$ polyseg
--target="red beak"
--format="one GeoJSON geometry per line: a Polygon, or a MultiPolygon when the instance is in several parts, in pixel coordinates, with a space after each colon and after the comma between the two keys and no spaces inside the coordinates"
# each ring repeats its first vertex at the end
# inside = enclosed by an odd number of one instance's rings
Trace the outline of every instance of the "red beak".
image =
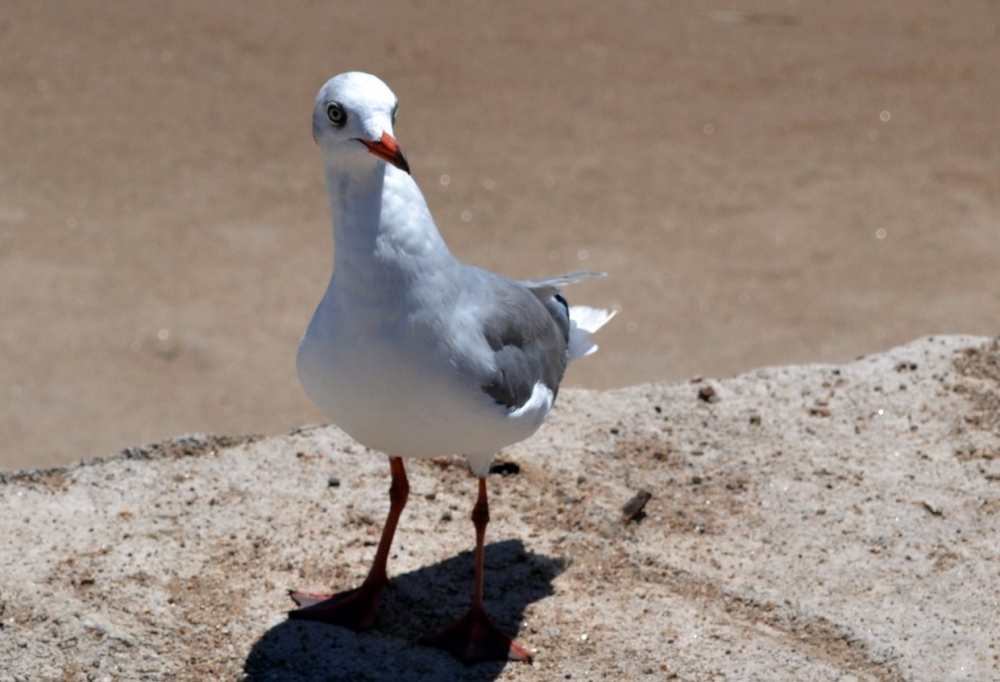
{"type": "Polygon", "coordinates": [[[394,138],[387,133],[383,132],[380,140],[375,141],[371,141],[359,138],[355,138],[366,146],[373,155],[402,170],[409,174],[410,170],[407,159],[394,138]]]}

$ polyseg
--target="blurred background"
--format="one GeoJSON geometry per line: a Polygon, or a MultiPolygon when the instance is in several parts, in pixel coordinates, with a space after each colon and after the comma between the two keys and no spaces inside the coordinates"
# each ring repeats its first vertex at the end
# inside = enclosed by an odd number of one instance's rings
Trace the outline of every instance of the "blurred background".
{"type": "Polygon", "coordinates": [[[932,333],[1000,334],[1000,5],[997,0],[821,3],[735,0],[506,2],[502,3],[253,1],[171,2],[11,0],[0,14],[0,467],[44,467],[192,431],[272,434],[324,420],[299,389],[294,366],[295,346],[330,276],[332,236],[319,156],[311,139],[310,112],[318,87],[338,72],[363,69],[381,76],[401,99],[396,133],[452,251],[466,261],[516,277],[535,277],[579,269],[605,270],[610,277],[570,288],[570,300],[622,310],[600,336],[601,352],[571,368],[566,385],[599,388],[736,373],[773,364],[842,362],[932,333]]]}

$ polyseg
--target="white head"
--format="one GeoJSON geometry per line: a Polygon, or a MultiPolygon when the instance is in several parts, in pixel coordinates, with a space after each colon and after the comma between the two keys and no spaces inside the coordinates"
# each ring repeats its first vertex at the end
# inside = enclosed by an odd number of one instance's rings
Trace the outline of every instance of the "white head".
{"type": "Polygon", "coordinates": [[[373,75],[359,72],[348,72],[332,78],[319,91],[313,113],[313,135],[327,163],[338,168],[369,167],[382,162],[389,163],[409,174],[409,168],[406,158],[393,136],[393,127],[398,100],[386,84],[373,75]]]}

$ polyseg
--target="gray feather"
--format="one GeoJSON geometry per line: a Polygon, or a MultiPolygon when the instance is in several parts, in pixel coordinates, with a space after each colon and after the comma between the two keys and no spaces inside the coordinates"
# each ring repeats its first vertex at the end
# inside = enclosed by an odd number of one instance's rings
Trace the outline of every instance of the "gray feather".
{"type": "Polygon", "coordinates": [[[480,271],[489,276],[490,306],[482,320],[482,333],[493,353],[495,368],[492,374],[482,385],[482,389],[497,402],[511,409],[515,409],[525,404],[531,396],[535,385],[541,381],[556,395],[568,361],[567,354],[570,327],[568,305],[555,287],[555,282],[566,281],[561,278],[532,282],[532,286],[480,271]],[[539,295],[543,292],[552,291],[546,296],[539,295]]]}

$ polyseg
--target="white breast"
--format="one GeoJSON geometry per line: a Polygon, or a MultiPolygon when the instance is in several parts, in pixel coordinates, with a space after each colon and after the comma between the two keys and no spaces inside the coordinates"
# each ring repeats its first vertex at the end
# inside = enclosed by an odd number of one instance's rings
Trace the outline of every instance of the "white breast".
{"type": "Polygon", "coordinates": [[[373,335],[332,312],[326,300],[318,308],[299,346],[297,365],[300,380],[308,396],[341,428],[361,444],[395,457],[426,458],[452,454],[467,455],[474,472],[484,476],[494,455],[502,448],[529,437],[540,426],[553,405],[553,392],[539,381],[525,406],[512,410],[495,402],[467,373],[458,372],[443,348],[427,345],[434,341],[410,336],[404,344],[383,332],[373,335]]]}

